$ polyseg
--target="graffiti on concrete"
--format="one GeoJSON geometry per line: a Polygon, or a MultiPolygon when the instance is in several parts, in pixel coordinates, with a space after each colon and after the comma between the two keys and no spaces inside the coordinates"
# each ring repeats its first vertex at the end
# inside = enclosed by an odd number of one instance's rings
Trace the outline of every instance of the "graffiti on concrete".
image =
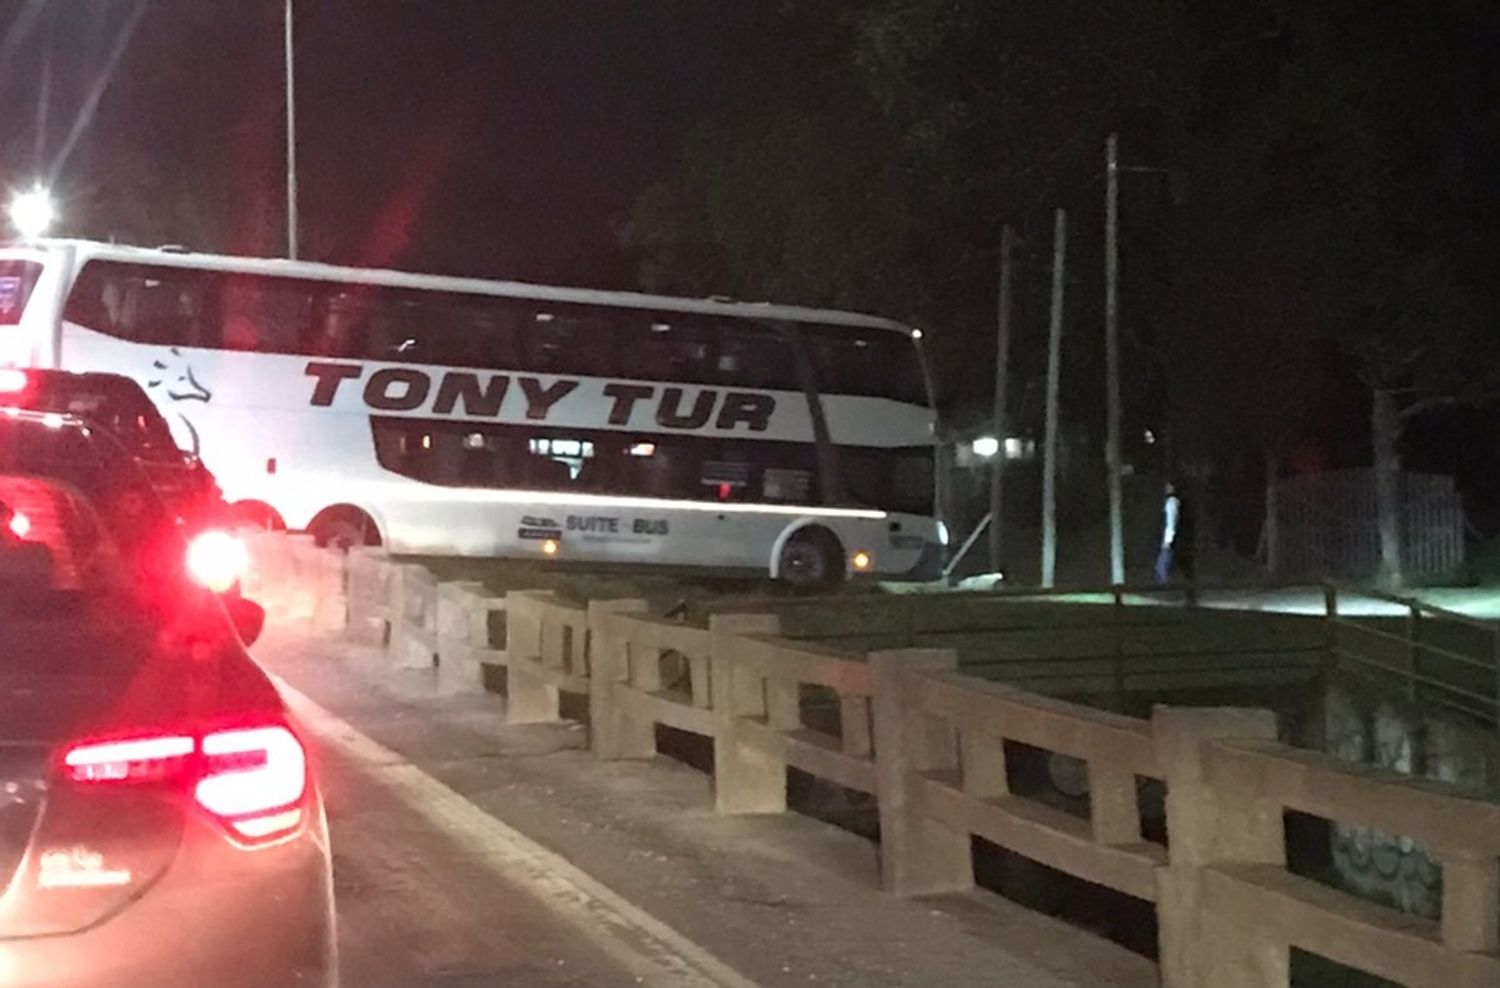
{"type": "MultiPolygon", "coordinates": [[[[1351,695],[1335,688],[1328,693],[1325,718],[1327,750],[1338,757],[1407,774],[1442,780],[1475,789],[1484,789],[1487,766],[1485,749],[1451,724],[1395,708],[1391,703],[1363,704],[1351,695]]],[[[1361,826],[1334,824],[1332,836],[1334,866],[1342,882],[1353,892],[1386,903],[1406,913],[1429,918],[1439,917],[1442,894],[1441,866],[1431,851],[1408,837],[1361,826]]]]}

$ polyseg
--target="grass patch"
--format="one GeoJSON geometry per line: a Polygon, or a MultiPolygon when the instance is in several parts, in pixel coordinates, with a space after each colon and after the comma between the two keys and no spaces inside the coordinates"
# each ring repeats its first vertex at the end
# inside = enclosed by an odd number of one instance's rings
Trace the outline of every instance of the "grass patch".
{"type": "MultiPolygon", "coordinates": [[[[406,556],[397,561],[423,565],[441,581],[478,581],[494,594],[523,590],[550,590],[575,601],[639,598],[647,600],[654,613],[675,613],[694,623],[703,623],[711,613],[769,609],[808,598],[811,594],[793,590],[785,585],[762,577],[635,565],[575,564],[496,558],[406,556]]],[[[816,596],[837,599],[884,594],[877,582],[850,582],[816,596]]]]}

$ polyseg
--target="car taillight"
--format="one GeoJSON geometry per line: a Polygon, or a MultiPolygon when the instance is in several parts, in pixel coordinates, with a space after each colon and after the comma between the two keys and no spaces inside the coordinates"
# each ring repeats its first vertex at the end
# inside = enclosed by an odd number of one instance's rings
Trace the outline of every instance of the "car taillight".
{"type": "Polygon", "coordinates": [[[204,737],[201,746],[205,768],[194,789],[197,802],[244,837],[254,840],[270,838],[293,830],[302,822],[302,799],[306,788],[307,774],[305,753],[300,741],[285,727],[279,726],[218,732],[204,737]]]}
{"type": "Polygon", "coordinates": [[[244,543],[237,537],[221,530],[209,530],[196,535],[189,544],[187,559],[188,570],[195,580],[215,593],[223,593],[235,585],[244,575],[248,558],[244,543]]]}
{"type": "Polygon", "coordinates": [[[9,527],[13,535],[18,539],[25,540],[30,533],[32,525],[29,517],[21,512],[14,512],[11,517],[9,523],[9,527]]]}
{"type": "Polygon", "coordinates": [[[271,841],[293,832],[303,823],[308,777],[306,754],[299,738],[283,724],[216,730],[197,737],[173,734],[83,743],[67,749],[62,756],[63,771],[70,782],[86,786],[101,785],[164,784],[179,786],[190,793],[194,802],[245,844],[271,841]]]}
{"type": "Polygon", "coordinates": [[[185,770],[196,748],[195,739],[185,736],[161,736],[114,741],[76,746],[66,752],[63,759],[70,780],[82,783],[113,782],[159,782],[176,778],[185,770]]]}
{"type": "Polygon", "coordinates": [[[29,383],[29,379],[24,370],[12,367],[0,368],[0,397],[18,394],[25,391],[29,383]]]}

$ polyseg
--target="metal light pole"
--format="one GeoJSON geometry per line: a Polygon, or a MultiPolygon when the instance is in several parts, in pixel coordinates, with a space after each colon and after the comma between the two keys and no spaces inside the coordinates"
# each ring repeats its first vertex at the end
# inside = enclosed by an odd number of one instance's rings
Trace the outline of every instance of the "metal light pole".
{"type": "Polygon", "coordinates": [[[295,80],[293,32],[293,0],[285,0],[284,24],[285,40],[286,139],[287,199],[287,252],[290,259],[298,259],[298,227],[296,149],[295,80]]]}
{"type": "Polygon", "coordinates": [[[1107,418],[1106,455],[1108,478],[1111,582],[1116,585],[1125,583],[1122,492],[1120,361],[1118,326],[1118,199],[1118,134],[1111,134],[1107,141],[1105,278],[1106,284],[1105,317],[1107,392],[1107,418]]]}
{"type": "Polygon", "coordinates": [[[1007,411],[1012,301],[1012,270],[1015,235],[1011,226],[1007,223],[1002,229],[997,316],[997,355],[992,428],[998,444],[991,466],[989,529],[990,571],[1000,573],[1004,571],[1003,549],[1003,488],[1005,465],[1005,443],[1008,432],[1007,411]]]}
{"type": "Polygon", "coordinates": [[[1055,586],[1057,543],[1056,518],[1056,489],[1059,419],[1059,400],[1061,340],[1063,330],[1067,228],[1066,211],[1058,208],[1055,215],[1053,272],[1049,333],[1044,458],[1043,505],[1042,586],[1049,589],[1055,586]]]}

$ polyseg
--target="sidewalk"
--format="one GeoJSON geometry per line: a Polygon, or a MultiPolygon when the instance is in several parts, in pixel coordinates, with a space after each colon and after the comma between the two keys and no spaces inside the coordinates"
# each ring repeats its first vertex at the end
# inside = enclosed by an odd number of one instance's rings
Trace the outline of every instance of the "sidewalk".
{"type": "Polygon", "coordinates": [[[506,726],[499,696],[439,696],[434,671],[389,670],[380,651],[311,632],[303,625],[271,626],[255,651],[262,664],[320,705],[504,822],[564,858],[765,988],[794,985],[1060,988],[1113,985],[1142,988],[1157,984],[1154,964],[1106,941],[985,892],[904,901],[879,892],[876,848],[871,842],[803,816],[723,817],[713,814],[710,777],[664,757],[644,762],[598,762],[586,751],[586,731],[577,724],[506,726]]]}

